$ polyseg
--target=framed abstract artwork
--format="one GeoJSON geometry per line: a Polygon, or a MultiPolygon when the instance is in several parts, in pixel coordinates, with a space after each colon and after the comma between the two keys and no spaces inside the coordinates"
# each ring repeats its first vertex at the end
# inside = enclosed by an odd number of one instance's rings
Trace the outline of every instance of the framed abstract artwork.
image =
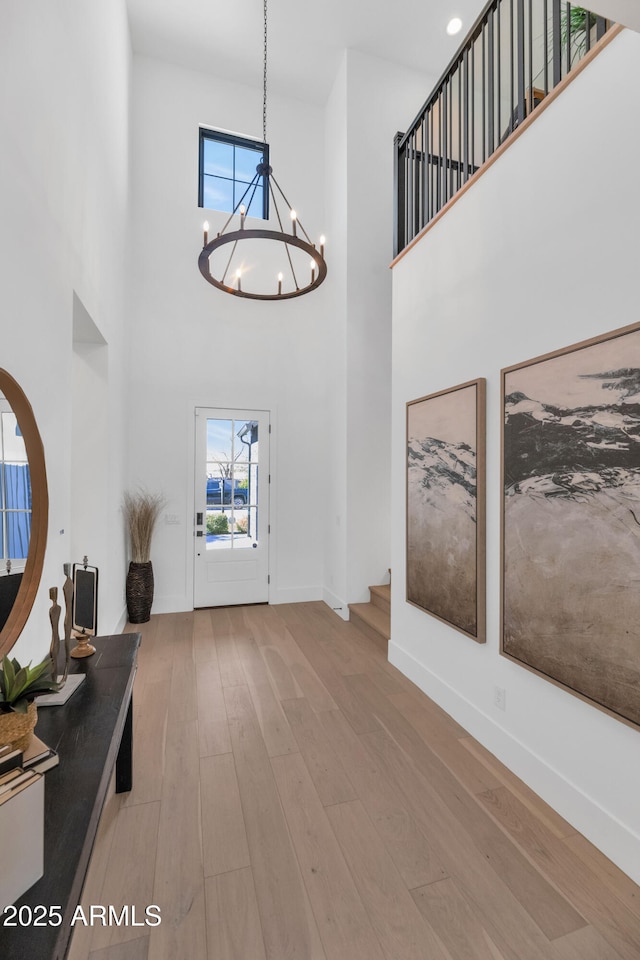
{"type": "Polygon", "coordinates": [[[501,653],[626,722],[640,725],[640,325],[633,325],[502,370],[503,437],[502,442],[502,528],[501,653]]]}
{"type": "Polygon", "coordinates": [[[485,642],[485,402],[486,380],[477,379],[407,403],[407,601],[478,642],[485,642]]]}

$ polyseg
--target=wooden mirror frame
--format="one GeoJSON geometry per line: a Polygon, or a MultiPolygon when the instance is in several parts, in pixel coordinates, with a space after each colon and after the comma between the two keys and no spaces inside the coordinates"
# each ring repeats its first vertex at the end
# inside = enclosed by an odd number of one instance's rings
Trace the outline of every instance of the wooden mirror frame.
{"type": "Polygon", "coordinates": [[[0,656],[9,652],[18,638],[31,611],[40,581],[44,560],[48,526],[48,494],[44,450],[31,405],[17,381],[6,371],[0,368],[0,390],[10,404],[15,415],[25,443],[30,475],[32,498],[32,512],[29,548],[21,584],[12,609],[0,634],[0,656]]]}

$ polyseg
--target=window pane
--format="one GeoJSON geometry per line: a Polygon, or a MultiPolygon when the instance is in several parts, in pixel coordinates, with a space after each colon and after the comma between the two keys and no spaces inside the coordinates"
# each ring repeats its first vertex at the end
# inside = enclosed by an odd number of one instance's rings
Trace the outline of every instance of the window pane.
{"type": "Polygon", "coordinates": [[[248,209],[248,215],[257,218],[262,219],[264,218],[263,203],[263,186],[257,186],[255,192],[255,193],[248,209]]]}
{"type": "Polygon", "coordinates": [[[259,141],[247,141],[251,144],[255,142],[255,146],[246,146],[243,138],[200,130],[202,157],[202,165],[200,171],[200,200],[202,207],[230,213],[242,203],[248,208],[246,213],[260,220],[264,218],[264,207],[268,205],[268,197],[264,195],[264,186],[257,174],[256,169],[263,161],[268,148],[259,141]]]}
{"type": "Polygon", "coordinates": [[[10,512],[6,514],[8,557],[12,559],[26,559],[28,553],[31,523],[31,512],[10,512]]]}
{"type": "Polygon", "coordinates": [[[205,176],[203,184],[203,207],[207,209],[212,209],[224,212],[231,213],[233,209],[233,181],[221,179],[216,177],[205,176]]]}
{"type": "Polygon", "coordinates": [[[234,186],[234,207],[238,207],[241,203],[246,209],[250,204],[254,189],[250,184],[243,181],[235,181],[234,186]]]}
{"type": "Polygon", "coordinates": [[[206,550],[225,548],[230,548],[232,537],[231,530],[231,514],[229,508],[222,508],[212,509],[208,508],[206,516],[206,550]]]}
{"type": "Polygon", "coordinates": [[[232,179],[234,175],[233,168],[233,160],[234,148],[233,144],[220,142],[214,140],[204,139],[204,173],[208,175],[213,175],[222,177],[232,179]]]}
{"type": "Polygon", "coordinates": [[[3,467],[4,477],[5,509],[31,509],[31,488],[29,468],[27,464],[9,464],[5,463],[3,467]]]}
{"type": "Polygon", "coordinates": [[[256,167],[262,160],[262,152],[241,147],[236,146],[235,151],[235,168],[234,175],[236,180],[244,181],[248,183],[252,181],[256,173],[256,167]]]}
{"type": "Polygon", "coordinates": [[[235,513],[235,525],[233,541],[234,548],[252,548],[253,544],[257,542],[257,509],[252,507],[235,513]]]}
{"type": "Polygon", "coordinates": [[[207,423],[207,461],[228,461],[232,459],[233,437],[233,421],[229,419],[214,419],[208,418],[207,423]]]}
{"type": "Polygon", "coordinates": [[[2,412],[2,426],[3,458],[5,461],[26,462],[27,458],[24,440],[18,426],[16,417],[13,412],[2,412]]]}
{"type": "Polygon", "coordinates": [[[256,421],[236,421],[236,455],[235,459],[240,462],[247,462],[257,460],[258,439],[258,425],[256,421]]]}

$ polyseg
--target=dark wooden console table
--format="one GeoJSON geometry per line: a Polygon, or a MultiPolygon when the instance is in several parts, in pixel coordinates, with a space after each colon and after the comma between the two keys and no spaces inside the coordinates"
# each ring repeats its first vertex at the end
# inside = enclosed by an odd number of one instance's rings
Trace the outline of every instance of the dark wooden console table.
{"type": "Polygon", "coordinates": [[[58,907],[64,919],[59,926],[4,926],[0,917],[0,957],[4,960],[60,960],[66,956],[72,930],[71,919],[79,902],[100,817],[114,766],[116,770],[116,791],[123,792],[132,789],[132,692],[140,635],[135,633],[95,638],[96,654],[89,658],[72,662],[71,672],[84,672],[87,678],[64,706],[39,708],[36,733],[47,745],[56,749],[60,757],[59,765],[45,774],[44,875],[15,905],[33,908],[37,905],[58,907]]]}

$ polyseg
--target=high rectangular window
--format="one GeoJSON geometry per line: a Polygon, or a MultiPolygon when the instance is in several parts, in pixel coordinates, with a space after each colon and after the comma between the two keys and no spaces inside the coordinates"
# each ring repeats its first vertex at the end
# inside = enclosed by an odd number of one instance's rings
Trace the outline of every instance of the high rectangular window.
{"type": "Polygon", "coordinates": [[[240,203],[244,204],[248,216],[268,220],[268,192],[264,188],[264,178],[260,176],[255,182],[256,168],[262,162],[269,163],[269,149],[267,144],[230,134],[200,127],[199,156],[199,207],[231,213],[240,203]]]}

